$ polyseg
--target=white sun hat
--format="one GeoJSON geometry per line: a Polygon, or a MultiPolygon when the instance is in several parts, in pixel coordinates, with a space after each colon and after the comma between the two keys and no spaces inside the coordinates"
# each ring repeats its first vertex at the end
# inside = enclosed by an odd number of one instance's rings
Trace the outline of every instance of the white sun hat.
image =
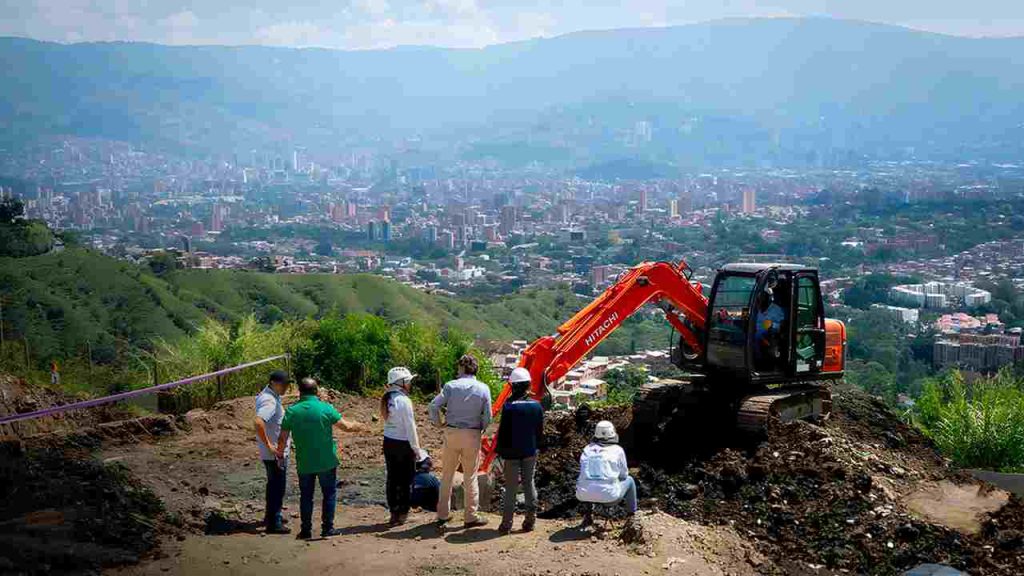
{"type": "Polygon", "coordinates": [[[415,376],[407,367],[394,367],[388,371],[388,385],[391,386],[407,381],[411,381],[415,376]]]}

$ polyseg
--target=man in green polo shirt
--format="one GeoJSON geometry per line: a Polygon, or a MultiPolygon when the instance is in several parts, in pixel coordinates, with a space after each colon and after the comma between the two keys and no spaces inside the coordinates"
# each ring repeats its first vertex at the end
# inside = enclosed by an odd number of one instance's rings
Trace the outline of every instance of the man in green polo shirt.
{"type": "Polygon", "coordinates": [[[289,436],[293,439],[300,494],[301,529],[298,538],[311,539],[313,500],[316,482],[320,485],[323,497],[321,537],[336,536],[339,532],[333,525],[337,498],[336,471],[338,464],[337,447],[332,431],[335,426],[348,432],[371,431],[368,426],[344,419],[332,405],[319,399],[317,395],[317,382],[311,378],[305,378],[300,381],[298,388],[300,399],[286,411],[281,426],[282,431],[279,437],[277,449],[279,456],[284,454],[289,436]]]}

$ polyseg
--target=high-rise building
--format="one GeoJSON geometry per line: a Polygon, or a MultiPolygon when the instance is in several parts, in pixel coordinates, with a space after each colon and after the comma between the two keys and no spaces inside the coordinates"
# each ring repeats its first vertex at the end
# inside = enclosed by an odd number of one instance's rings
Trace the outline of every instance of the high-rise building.
{"type": "Polygon", "coordinates": [[[742,210],[744,214],[753,214],[756,210],[756,193],[754,189],[750,188],[743,189],[742,206],[742,210]]]}
{"type": "Polygon", "coordinates": [[[390,207],[386,205],[379,207],[377,214],[377,219],[383,222],[390,222],[390,207]]]}
{"type": "Polygon", "coordinates": [[[385,220],[379,223],[381,239],[385,242],[390,242],[391,238],[391,225],[389,221],[385,220]]]}
{"type": "Polygon", "coordinates": [[[213,231],[219,232],[224,230],[224,222],[227,210],[225,205],[220,204],[214,204],[212,211],[210,230],[213,231]]]}
{"type": "Polygon", "coordinates": [[[639,199],[638,212],[642,213],[646,212],[648,204],[648,197],[646,188],[640,188],[639,195],[639,199]]]}
{"type": "Polygon", "coordinates": [[[679,211],[679,203],[677,199],[671,199],[669,205],[669,212],[670,218],[677,218],[680,216],[679,211]]]}
{"type": "Polygon", "coordinates": [[[693,193],[688,190],[684,190],[680,195],[678,199],[678,206],[680,214],[685,214],[693,211],[693,193]]]}
{"type": "Polygon", "coordinates": [[[607,265],[591,266],[591,283],[596,288],[604,285],[611,280],[612,272],[611,266],[607,265]]]}
{"type": "Polygon", "coordinates": [[[450,231],[446,230],[440,236],[440,245],[442,248],[450,250],[454,248],[455,244],[455,238],[454,234],[450,231]]]}
{"type": "Polygon", "coordinates": [[[378,239],[378,227],[377,222],[373,221],[369,221],[366,225],[366,229],[367,233],[366,236],[368,241],[374,241],[378,239]]]}
{"type": "Polygon", "coordinates": [[[433,244],[438,241],[438,230],[437,226],[430,226],[425,229],[425,238],[429,243],[433,244]]]}
{"type": "Polygon", "coordinates": [[[518,217],[516,207],[509,205],[501,207],[499,231],[504,236],[508,236],[516,227],[518,217]]]}

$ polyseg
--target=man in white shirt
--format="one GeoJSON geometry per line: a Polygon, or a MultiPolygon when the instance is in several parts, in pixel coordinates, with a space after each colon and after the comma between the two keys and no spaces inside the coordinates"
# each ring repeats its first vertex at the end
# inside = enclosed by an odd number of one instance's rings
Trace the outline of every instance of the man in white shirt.
{"type": "Polygon", "coordinates": [[[276,371],[270,374],[269,383],[256,398],[256,416],[254,421],[258,448],[267,474],[267,479],[265,499],[266,505],[264,522],[267,534],[287,534],[291,531],[284,526],[281,513],[286,487],[288,457],[290,453],[291,445],[290,438],[282,457],[277,457],[277,446],[285,411],[282,404],[282,396],[287,393],[290,386],[290,378],[285,371],[276,371]]]}
{"type": "Polygon", "coordinates": [[[635,481],[629,474],[626,458],[624,451],[618,444],[618,437],[613,424],[608,421],[601,421],[596,426],[592,442],[585,447],[580,459],[580,471],[577,482],[576,498],[586,504],[583,523],[585,526],[592,523],[592,504],[613,504],[621,501],[625,503],[629,517],[635,515],[638,507],[635,481]]]}

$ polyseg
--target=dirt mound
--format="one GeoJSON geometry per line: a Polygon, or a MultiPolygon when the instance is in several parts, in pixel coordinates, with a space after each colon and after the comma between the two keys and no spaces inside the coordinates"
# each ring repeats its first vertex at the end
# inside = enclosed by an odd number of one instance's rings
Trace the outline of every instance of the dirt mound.
{"type": "MultiPolygon", "coordinates": [[[[109,422],[132,418],[123,405],[108,405],[36,419],[0,425],[0,438],[26,438],[43,434],[68,432],[109,422]]],[[[0,416],[21,414],[55,406],[68,404],[83,399],[63,392],[30,385],[23,380],[6,374],[0,374],[0,416]]]]}
{"type": "Polygon", "coordinates": [[[103,567],[136,562],[141,554],[156,546],[161,505],[149,490],[144,488],[120,465],[105,465],[90,458],[76,458],[55,450],[33,450],[22,453],[17,443],[7,443],[0,464],[0,555],[0,573],[38,574],[93,573],[103,567]]]}
{"type": "MultiPolygon", "coordinates": [[[[921,434],[905,424],[881,402],[855,390],[844,390],[836,393],[834,417],[818,425],[801,421],[772,427],[766,440],[757,445],[719,449],[709,456],[681,456],[670,470],[634,460],[642,500],[677,517],[706,525],[732,525],[787,574],[844,572],[894,575],[926,561],[948,564],[975,574],[1014,575],[1024,573],[1022,502],[1017,498],[995,513],[982,518],[982,531],[974,536],[916,517],[903,502],[903,497],[921,483],[943,481],[958,483],[973,482],[950,468],[921,434]]],[[[609,409],[549,419],[549,449],[540,457],[538,484],[543,515],[564,516],[575,514],[574,488],[579,453],[598,419],[615,421],[622,435],[629,422],[630,409],[609,409]]],[[[679,438],[679,442],[700,442],[699,438],[679,438]]]]}

